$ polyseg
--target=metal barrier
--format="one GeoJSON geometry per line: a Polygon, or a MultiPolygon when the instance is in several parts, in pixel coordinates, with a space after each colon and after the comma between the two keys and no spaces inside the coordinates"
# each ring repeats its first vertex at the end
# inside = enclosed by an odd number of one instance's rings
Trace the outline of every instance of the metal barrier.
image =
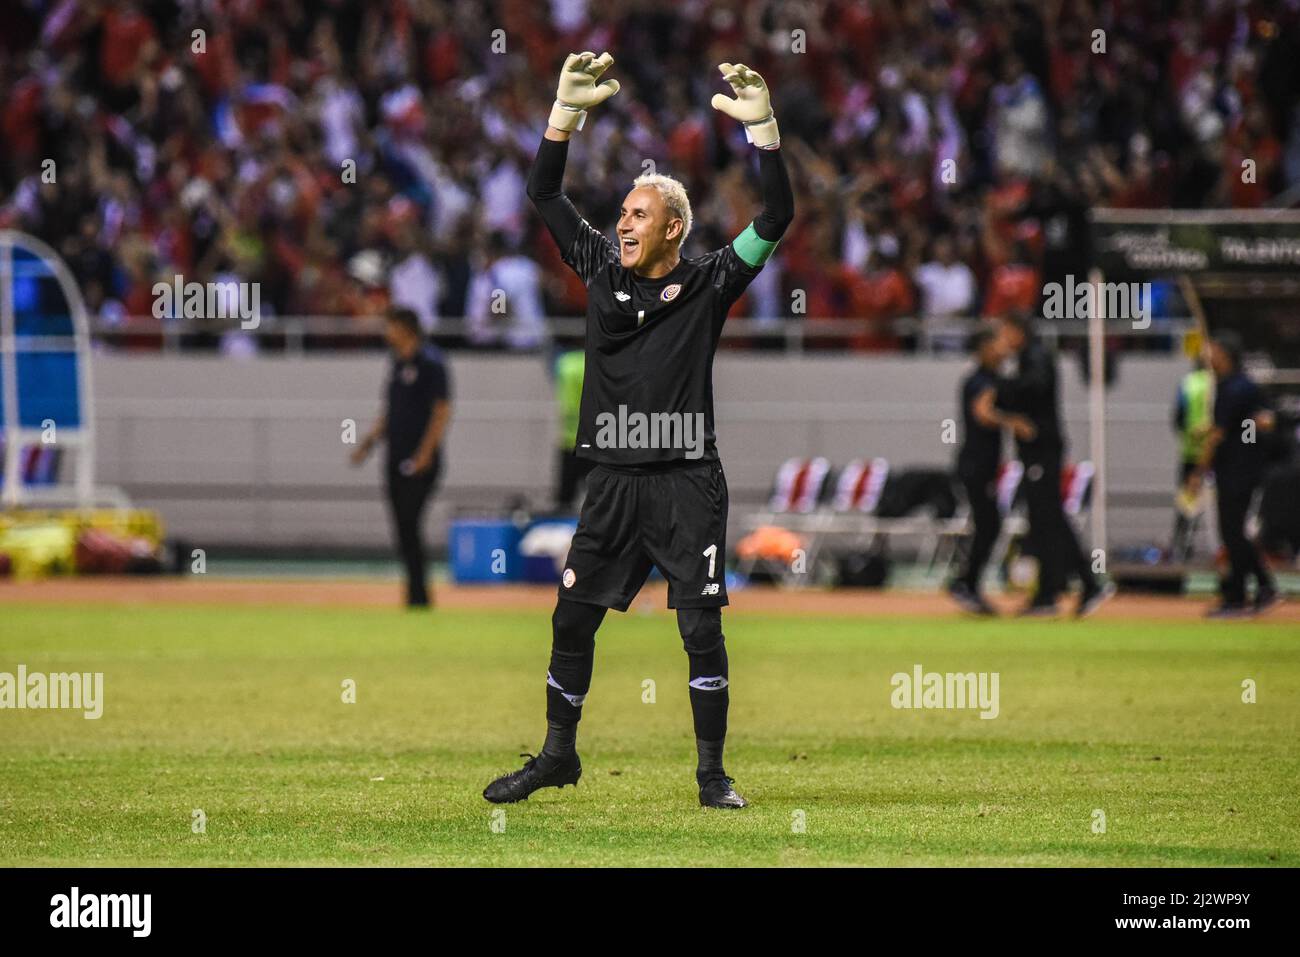
{"type": "MultiPolygon", "coordinates": [[[[90,329],[93,340],[102,348],[140,350],[154,348],[170,354],[193,351],[214,351],[226,336],[245,337],[255,342],[258,350],[290,355],[382,347],[383,317],[298,316],[270,317],[245,330],[237,320],[163,319],[142,315],[115,321],[93,320],[90,329]]],[[[728,346],[791,353],[834,351],[904,352],[920,355],[957,351],[943,342],[959,341],[979,324],[978,318],[958,320],[939,326],[911,316],[883,324],[872,320],[840,318],[729,319],[723,327],[722,340],[728,346]],[[900,341],[899,349],[855,350],[851,341],[859,335],[879,335],[883,330],[900,341]]],[[[1195,321],[1188,316],[1153,321],[1145,330],[1124,319],[1106,323],[1106,335],[1136,340],[1164,340],[1163,352],[1178,348],[1182,336],[1197,329],[1195,321]]],[[[483,351],[505,351],[499,347],[474,346],[465,339],[469,324],[460,319],[440,319],[429,337],[439,345],[483,351]]],[[[582,317],[558,317],[547,320],[542,341],[534,351],[544,350],[558,341],[579,341],[584,335],[586,320],[582,317]]],[[[1088,337],[1085,320],[1039,320],[1037,330],[1053,346],[1088,337]]]]}

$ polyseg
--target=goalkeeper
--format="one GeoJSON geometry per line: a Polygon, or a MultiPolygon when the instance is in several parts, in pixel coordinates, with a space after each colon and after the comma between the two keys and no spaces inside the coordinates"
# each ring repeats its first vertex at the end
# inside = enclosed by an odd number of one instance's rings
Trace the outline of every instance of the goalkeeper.
{"type": "Polygon", "coordinates": [[[487,786],[483,797],[495,803],[519,802],[538,788],[576,784],[582,772],[575,737],[593,672],[595,634],[609,608],[625,612],[655,565],[664,574],[689,663],[689,691],[697,743],[699,804],[719,808],[745,807],[722,763],[730,691],[720,609],[728,603],[724,570],[728,493],[714,438],[712,360],[728,310],[762,268],[793,217],[793,197],[779,147],[779,134],[764,79],[741,63],[719,65],[736,96],[714,95],[712,107],[743,123],[748,138],[757,149],[763,208],[758,217],[727,245],[693,259],[680,253],[693,224],[690,202],[682,183],[660,174],[638,176],[621,206],[615,242],[587,224],[561,190],[569,137],[582,128],[587,111],[619,91],[617,80],[600,78],[613,62],[609,54],[581,53],[566,58],[548,126],[530,174],[528,192],[568,264],[587,286],[586,372],[581,399],[576,454],[596,463],[559,587],[546,692],[547,734],[539,754],[487,786]]]}

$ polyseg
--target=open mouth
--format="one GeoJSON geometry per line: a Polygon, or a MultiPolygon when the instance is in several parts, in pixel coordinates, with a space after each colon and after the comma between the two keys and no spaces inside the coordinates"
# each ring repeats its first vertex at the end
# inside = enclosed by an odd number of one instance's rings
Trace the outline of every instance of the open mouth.
{"type": "Polygon", "coordinates": [[[621,240],[622,249],[625,254],[633,254],[639,247],[639,241],[635,239],[626,237],[621,240]]]}

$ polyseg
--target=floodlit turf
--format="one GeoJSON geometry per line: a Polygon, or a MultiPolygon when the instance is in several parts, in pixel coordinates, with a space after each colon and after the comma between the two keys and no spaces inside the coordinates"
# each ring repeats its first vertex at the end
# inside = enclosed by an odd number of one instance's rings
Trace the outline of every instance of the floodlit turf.
{"type": "Polygon", "coordinates": [[[733,696],[727,768],[754,806],[739,812],[706,811],[697,806],[685,658],[668,613],[611,615],[598,638],[596,673],[578,742],[586,769],[581,784],[496,811],[479,796],[484,784],[540,744],[550,626],[547,613],[344,611],[333,609],[2,605],[0,609],[0,671],[103,671],[106,705],[100,721],[56,711],[0,711],[0,864],[361,865],[1300,865],[1300,630],[1293,624],[998,622],[727,616],[733,696]],[[984,721],[974,711],[898,710],[891,706],[891,676],[920,664],[926,671],[999,673],[1000,714],[984,721]],[[340,701],[344,679],[356,680],[356,704],[340,701]],[[1258,703],[1242,703],[1243,680],[1256,681],[1258,703]],[[191,829],[196,808],[206,816],[206,833],[191,829]],[[645,680],[655,681],[655,702],[643,702],[645,680]]]}

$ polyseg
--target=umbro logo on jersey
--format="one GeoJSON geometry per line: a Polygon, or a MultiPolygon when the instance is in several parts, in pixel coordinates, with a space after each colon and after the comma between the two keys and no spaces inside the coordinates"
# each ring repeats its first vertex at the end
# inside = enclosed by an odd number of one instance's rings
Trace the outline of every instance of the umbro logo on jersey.
{"type": "Polygon", "coordinates": [[[620,290],[615,292],[614,295],[617,300],[621,302],[626,302],[630,300],[630,295],[625,292],[620,290]]]}
{"type": "Polygon", "coordinates": [[[676,298],[680,292],[682,287],[680,283],[674,283],[665,287],[661,294],[661,299],[665,302],[669,302],[676,298]]]}

